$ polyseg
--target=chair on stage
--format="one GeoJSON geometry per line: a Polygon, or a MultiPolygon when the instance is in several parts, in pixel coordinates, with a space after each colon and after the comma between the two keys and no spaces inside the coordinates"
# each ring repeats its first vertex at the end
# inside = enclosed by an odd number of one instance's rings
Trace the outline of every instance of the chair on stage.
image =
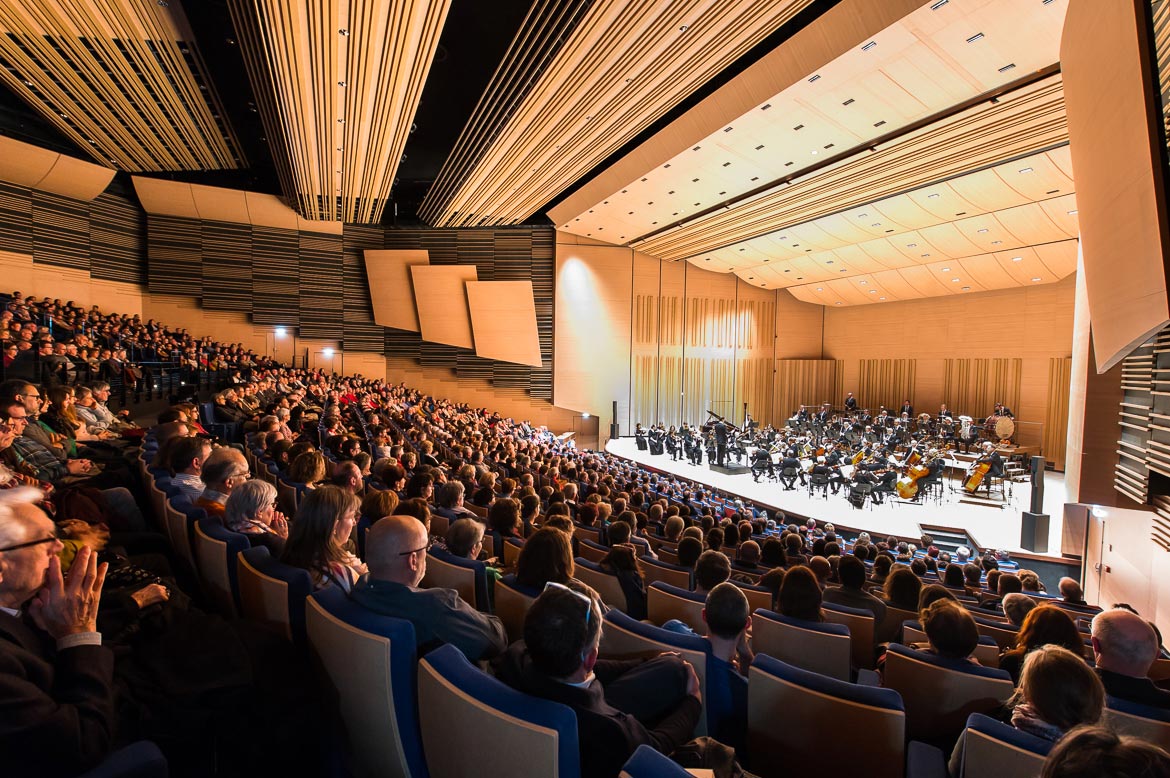
{"type": "Polygon", "coordinates": [[[827,498],[830,479],[829,474],[820,473],[816,473],[809,476],[808,490],[809,496],[813,495],[814,491],[819,491],[822,497],[827,498]]]}
{"type": "Polygon", "coordinates": [[[779,474],[779,478],[785,490],[790,491],[794,490],[796,482],[800,475],[800,469],[792,467],[781,468],[779,474]]]}

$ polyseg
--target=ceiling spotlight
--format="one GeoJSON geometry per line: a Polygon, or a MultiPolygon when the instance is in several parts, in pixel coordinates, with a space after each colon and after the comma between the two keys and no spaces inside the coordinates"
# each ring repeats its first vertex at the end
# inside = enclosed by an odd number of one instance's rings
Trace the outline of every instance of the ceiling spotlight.
{"type": "Polygon", "coordinates": [[[877,294],[877,290],[870,290],[869,293],[872,294],[877,294]]]}
{"type": "Polygon", "coordinates": [[[881,301],[885,301],[887,298],[883,296],[879,297],[878,299],[881,301]]]}
{"type": "Polygon", "coordinates": [[[930,199],[936,199],[940,197],[940,194],[936,193],[928,195],[929,200],[930,199]]]}
{"type": "Polygon", "coordinates": [[[955,277],[957,278],[951,278],[952,283],[958,283],[960,282],[960,278],[955,277]]]}
{"type": "Polygon", "coordinates": [[[1067,211],[1068,215],[1076,215],[1079,211],[1076,209],[1075,209],[1067,211]]]}
{"type": "Polygon", "coordinates": [[[821,287],[819,287],[815,289],[817,290],[815,291],[819,292],[823,292],[823,288],[821,287]]]}
{"type": "Polygon", "coordinates": [[[680,32],[684,32],[688,31],[689,27],[688,25],[683,25],[679,27],[680,32]]]}
{"type": "Polygon", "coordinates": [[[347,87],[347,83],[344,81],[338,81],[338,86],[343,88],[347,87]]]}
{"type": "Polygon", "coordinates": [[[980,229],[976,232],[983,234],[988,232],[990,231],[986,228],[982,228],[984,229],[980,229]]]}
{"type": "Polygon", "coordinates": [[[918,244],[914,243],[910,243],[912,244],[907,244],[908,249],[909,248],[913,248],[917,247],[918,244]]]}
{"type": "Polygon", "coordinates": [[[348,37],[350,33],[349,33],[348,29],[343,28],[338,30],[338,34],[344,37],[348,37]]]}
{"type": "Polygon", "coordinates": [[[1034,277],[1030,280],[1033,282],[1040,282],[1042,279],[1039,277],[1034,277]]]}
{"type": "Polygon", "coordinates": [[[971,287],[969,286],[963,286],[961,289],[961,291],[969,291],[971,287]]]}
{"type": "Polygon", "coordinates": [[[1026,167],[1019,170],[1018,171],[1019,174],[1024,174],[1033,172],[1033,168],[1029,167],[1026,167]]]}
{"type": "Polygon", "coordinates": [[[1021,262],[1023,258],[1018,256],[1017,257],[1013,257],[1012,260],[1014,262],[1021,262]]]}
{"type": "Polygon", "coordinates": [[[950,270],[950,268],[948,267],[944,267],[939,270],[942,272],[949,272],[950,270]]]}

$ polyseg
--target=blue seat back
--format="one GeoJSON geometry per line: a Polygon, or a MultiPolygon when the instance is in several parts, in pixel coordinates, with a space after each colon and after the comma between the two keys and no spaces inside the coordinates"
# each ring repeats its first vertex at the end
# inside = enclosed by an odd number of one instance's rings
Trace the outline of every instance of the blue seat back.
{"type": "Polygon", "coordinates": [[[378,614],[360,606],[337,587],[328,587],[313,594],[306,604],[306,629],[309,644],[320,661],[330,690],[336,699],[357,775],[401,775],[419,778],[428,777],[417,713],[416,682],[416,636],[412,622],[378,614]]]}
{"type": "Polygon", "coordinates": [[[294,642],[303,643],[305,636],[304,616],[306,599],[312,591],[312,582],[308,571],[287,565],[273,558],[266,547],[247,548],[240,553],[237,564],[241,611],[246,618],[273,629],[294,642]]]}
{"type": "Polygon", "coordinates": [[[622,768],[619,778],[690,778],[691,774],[668,757],[662,754],[649,745],[643,744],[638,747],[622,768]]]}
{"type": "Polygon", "coordinates": [[[446,644],[428,653],[419,663],[418,676],[419,716],[428,768],[436,776],[475,776],[479,778],[580,778],[580,760],[576,716],[570,707],[517,692],[478,669],[454,645],[446,644]],[[452,733],[474,737],[474,747],[453,747],[452,733]]]}

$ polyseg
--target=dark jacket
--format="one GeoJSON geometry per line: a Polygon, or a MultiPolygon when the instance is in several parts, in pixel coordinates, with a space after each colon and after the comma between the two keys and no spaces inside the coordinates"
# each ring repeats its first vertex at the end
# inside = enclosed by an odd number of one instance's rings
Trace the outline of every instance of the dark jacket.
{"type": "Polygon", "coordinates": [[[1098,668],[1097,672],[1101,679],[1107,695],[1131,702],[1163,709],[1170,709],[1170,692],[1159,688],[1148,678],[1136,678],[1098,668]]]}
{"type": "Polygon", "coordinates": [[[588,688],[571,686],[541,673],[533,664],[522,641],[517,641],[494,664],[497,677],[510,686],[527,694],[567,705],[576,712],[581,760],[581,778],[617,778],[623,765],[640,745],[646,744],[667,755],[691,739],[701,711],[701,702],[688,694],[659,720],[655,728],[649,729],[633,716],[615,708],[606,701],[604,685],[615,681],[628,671],[643,664],[643,660],[599,660],[594,667],[596,678],[588,688]]]}
{"type": "Polygon", "coordinates": [[[8,776],[36,776],[73,775],[101,760],[111,748],[114,735],[113,653],[103,646],[79,646],[56,651],[49,636],[38,632],[7,613],[0,613],[0,709],[0,753],[4,754],[2,772],[8,776]]]}

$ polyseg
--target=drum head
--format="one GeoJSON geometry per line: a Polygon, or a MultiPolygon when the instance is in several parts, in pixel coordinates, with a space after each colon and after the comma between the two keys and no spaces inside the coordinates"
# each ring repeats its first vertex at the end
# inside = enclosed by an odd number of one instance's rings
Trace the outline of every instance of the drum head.
{"type": "Polygon", "coordinates": [[[996,436],[1002,440],[1011,438],[1015,431],[1015,423],[1013,419],[1006,416],[1002,416],[997,419],[994,429],[996,436]]]}

